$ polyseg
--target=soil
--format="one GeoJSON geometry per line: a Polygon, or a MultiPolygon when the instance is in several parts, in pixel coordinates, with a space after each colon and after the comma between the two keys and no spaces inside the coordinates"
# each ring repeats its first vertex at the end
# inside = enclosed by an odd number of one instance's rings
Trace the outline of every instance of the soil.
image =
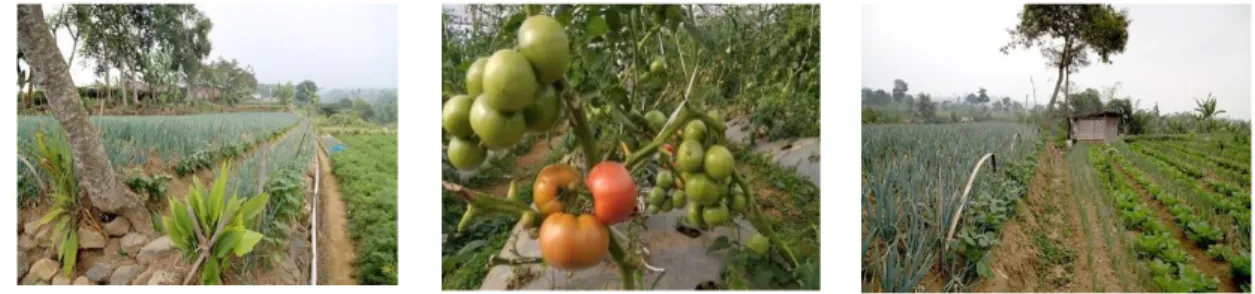
{"type": "Polygon", "coordinates": [[[1039,260],[1037,247],[1027,232],[1038,229],[1038,211],[1045,207],[1046,197],[1055,194],[1048,192],[1052,159],[1057,156],[1048,150],[1038,158],[1035,172],[1029,188],[1029,193],[1017,209],[1015,218],[1004,226],[1000,243],[991,250],[990,268],[993,272],[993,276],[976,285],[971,291],[975,292],[1032,292],[1037,285],[1039,276],[1036,269],[1039,260]]]}
{"type": "Polygon", "coordinates": [[[338,188],[338,182],[333,174],[330,159],[323,148],[319,148],[318,161],[321,173],[319,196],[320,200],[319,231],[318,238],[319,250],[318,254],[319,270],[318,284],[341,285],[356,285],[357,281],[353,278],[353,261],[355,257],[352,242],[348,234],[347,208],[338,188]]]}

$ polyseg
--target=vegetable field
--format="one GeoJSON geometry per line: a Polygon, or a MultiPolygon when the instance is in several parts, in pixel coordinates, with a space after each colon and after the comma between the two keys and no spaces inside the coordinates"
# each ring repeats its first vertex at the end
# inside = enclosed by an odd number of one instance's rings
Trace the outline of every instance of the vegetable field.
{"type": "Polygon", "coordinates": [[[1109,143],[1081,143],[1071,146],[1045,142],[1033,126],[1004,123],[930,125],[864,125],[863,130],[863,286],[865,291],[905,292],[924,291],[965,292],[1155,291],[1172,292],[1233,292],[1250,290],[1250,205],[1249,144],[1220,135],[1158,136],[1127,136],[1109,143]],[[987,153],[994,153],[973,177],[973,166],[987,153]]]}
{"type": "MultiPolygon", "coordinates": [[[[307,284],[311,250],[310,208],[307,204],[312,191],[312,178],[306,176],[317,147],[315,129],[306,119],[292,113],[224,113],[177,116],[113,116],[93,117],[89,120],[100,130],[100,140],[125,189],[140,195],[156,235],[151,236],[129,231],[131,216],[98,213],[92,219],[66,214],[83,222],[96,222],[105,230],[80,229],[71,235],[78,248],[76,255],[66,255],[59,259],[66,267],[60,273],[67,276],[84,275],[93,268],[124,262],[151,262],[138,249],[168,236],[177,249],[194,249],[196,245],[180,243],[197,238],[189,223],[178,221],[186,211],[178,208],[212,199],[223,199],[227,205],[247,204],[249,209],[228,225],[227,234],[236,235],[220,242],[240,242],[251,245],[251,250],[235,249],[237,258],[215,255],[199,273],[197,281],[204,284],[307,284]],[[134,249],[99,250],[114,238],[134,249]]],[[[46,144],[64,144],[65,138],[58,122],[50,116],[19,117],[19,203],[24,217],[40,217],[41,211],[65,211],[79,204],[67,201],[48,203],[43,196],[69,194],[75,187],[60,184],[65,180],[75,180],[71,175],[42,163],[51,156],[63,156],[40,149],[36,137],[43,137],[46,144]]],[[[188,267],[179,263],[168,263],[161,265],[152,265],[151,269],[171,271],[188,267]]],[[[185,259],[195,259],[198,253],[189,250],[185,259]]],[[[27,221],[31,229],[38,229],[38,223],[27,221]]],[[[159,281],[153,283],[177,283],[183,281],[159,281]]],[[[138,279],[127,283],[148,283],[138,279]]],[[[37,237],[37,230],[26,232],[37,237]]],[[[30,243],[42,242],[32,237],[30,243]]],[[[33,278],[26,278],[32,283],[39,282],[33,278]]]]}
{"type": "Polygon", "coordinates": [[[347,205],[350,237],[356,242],[355,276],[363,284],[377,284],[396,285],[398,268],[397,223],[397,137],[393,135],[356,135],[336,137],[349,149],[332,154],[333,172],[340,182],[339,187],[344,201],[347,205]]]}

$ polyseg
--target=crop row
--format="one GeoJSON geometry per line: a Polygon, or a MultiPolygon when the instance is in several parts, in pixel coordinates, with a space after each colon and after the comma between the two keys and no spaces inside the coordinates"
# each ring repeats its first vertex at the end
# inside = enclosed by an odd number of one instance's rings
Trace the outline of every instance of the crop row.
{"type": "MultiPolygon", "coordinates": [[[[995,152],[998,163],[1003,164],[1020,161],[1036,151],[1037,132],[1033,126],[1004,123],[978,123],[945,125],[864,125],[862,135],[862,202],[865,210],[863,248],[866,281],[877,280],[881,291],[901,292],[913,291],[925,274],[941,260],[952,260],[937,255],[949,234],[939,227],[949,227],[961,205],[960,198],[973,166],[984,154],[995,152]]],[[[997,243],[997,227],[1012,210],[1014,200],[1022,196],[1026,189],[1013,185],[1019,179],[993,172],[986,162],[967,202],[970,208],[964,212],[967,221],[957,237],[961,242],[950,247],[961,252],[972,252],[973,258],[965,259],[954,272],[970,272],[983,263],[984,255],[975,254],[997,243]]]]}
{"type": "Polygon", "coordinates": [[[1222,156],[1217,155],[1209,148],[1198,148],[1187,144],[1183,142],[1161,142],[1156,145],[1161,145],[1192,156],[1197,159],[1211,162],[1218,167],[1223,168],[1248,178],[1250,175],[1249,170],[1250,164],[1249,160],[1243,161],[1222,156]]]}
{"type": "Polygon", "coordinates": [[[1242,174],[1238,171],[1228,168],[1223,167],[1208,157],[1183,151],[1166,144],[1134,144],[1143,146],[1160,154],[1167,158],[1171,158],[1174,165],[1190,165],[1181,168],[1187,168],[1197,170],[1201,174],[1197,179],[1203,179],[1212,180],[1224,190],[1242,190],[1235,186],[1226,184],[1225,181],[1242,183],[1249,182],[1249,175],[1242,174]],[[1206,173],[1211,173],[1223,181],[1206,177],[1206,173]]]}
{"type": "Polygon", "coordinates": [[[1225,158],[1231,158],[1243,162],[1251,162],[1250,157],[1251,151],[1248,143],[1243,143],[1228,141],[1222,138],[1213,138],[1209,140],[1187,140],[1175,141],[1178,143],[1196,149],[1209,151],[1225,158]]]}
{"type": "MultiPolygon", "coordinates": [[[[1192,258],[1177,239],[1165,230],[1165,226],[1156,218],[1150,208],[1141,201],[1115,170],[1116,165],[1123,166],[1125,172],[1129,171],[1128,166],[1116,151],[1105,145],[1101,150],[1094,148],[1089,149],[1091,158],[1101,175],[1100,180],[1110,193],[1124,227],[1140,233],[1134,242],[1134,250],[1138,258],[1146,261],[1146,267],[1150,269],[1156,286],[1161,290],[1167,292],[1203,292],[1216,291],[1219,285],[1219,279],[1201,272],[1192,262],[1192,258]]],[[[1129,174],[1137,180],[1140,174],[1129,174]]]]}
{"type": "Polygon", "coordinates": [[[270,146],[262,146],[246,156],[232,172],[231,181],[227,183],[229,191],[248,199],[263,192],[270,196],[269,201],[256,229],[265,236],[262,241],[263,252],[270,253],[267,257],[273,260],[280,256],[290,235],[295,228],[290,225],[305,222],[297,220],[304,214],[307,183],[304,174],[316,151],[310,125],[302,120],[292,133],[270,146]]]}
{"type": "Polygon", "coordinates": [[[350,236],[355,243],[356,256],[354,262],[355,276],[362,284],[379,285],[397,285],[398,262],[397,257],[397,182],[397,137],[393,135],[340,136],[347,148],[332,155],[333,172],[339,182],[340,191],[348,209],[350,236]]]}
{"type": "Polygon", "coordinates": [[[177,175],[181,177],[203,170],[211,168],[217,163],[243,155],[258,145],[280,136],[299,124],[294,122],[292,125],[266,132],[255,138],[241,139],[236,141],[217,143],[210,145],[191,155],[181,159],[174,165],[174,169],[177,175]]]}
{"type": "MultiPolygon", "coordinates": [[[[206,114],[179,116],[113,116],[91,117],[91,122],[100,129],[100,140],[113,165],[117,167],[122,167],[145,164],[153,156],[161,158],[165,163],[191,155],[217,142],[233,142],[240,139],[248,138],[292,124],[299,119],[296,115],[281,113],[227,113],[225,114],[206,114]]],[[[62,133],[59,123],[50,116],[24,116],[19,118],[18,127],[19,146],[29,146],[36,130],[43,129],[47,133],[62,133]]]]}
{"type": "Polygon", "coordinates": [[[1185,172],[1189,168],[1183,168],[1180,161],[1171,160],[1161,153],[1136,145],[1129,147],[1147,156],[1143,157],[1160,172],[1164,174],[1166,180],[1171,180],[1179,188],[1184,189],[1184,193],[1194,197],[1187,197],[1187,199],[1202,207],[1209,208],[1206,213],[1213,214],[1227,214],[1233,217],[1238,224],[1240,228],[1249,228],[1250,220],[1250,195],[1245,193],[1232,193],[1220,194],[1211,192],[1205,188],[1209,186],[1215,189],[1230,192],[1235,190],[1231,188],[1225,189],[1225,185],[1216,181],[1206,181],[1199,182],[1197,178],[1185,172]]]}

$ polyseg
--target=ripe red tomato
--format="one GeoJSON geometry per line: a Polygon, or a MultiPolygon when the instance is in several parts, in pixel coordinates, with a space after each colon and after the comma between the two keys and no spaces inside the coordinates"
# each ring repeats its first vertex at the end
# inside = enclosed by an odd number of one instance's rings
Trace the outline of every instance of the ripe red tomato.
{"type": "Polygon", "coordinates": [[[594,198],[594,211],[597,218],[607,225],[616,224],[626,219],[635,209],[638,190],[630,173],[622,163],[611,161],[605,161],[593,167],[586,180],[586,184],[594,198]]]}
{"type": "Polygon", "coordinates": [[[599,222],[594,216],[586,214],[578,216],[559,212],[548,216],[540,227],[538,241],[542,252],[542,256],[549,265],[563,270],[579,270],[599,264],[609,250],[609,233],[606,225],[599,222]]]}
{"type": "Polygon", "coordinates": [[[533,185],[533,192],[534,204],[544,217],[548,216],[554,213],[561,212],[565,209],[564,203],[558,199],[560,188],[570,192],[574,192],[579,188],[580,182],[580,174],[569,165],[560,163],[547,166],[540,171],[533,185]]]}

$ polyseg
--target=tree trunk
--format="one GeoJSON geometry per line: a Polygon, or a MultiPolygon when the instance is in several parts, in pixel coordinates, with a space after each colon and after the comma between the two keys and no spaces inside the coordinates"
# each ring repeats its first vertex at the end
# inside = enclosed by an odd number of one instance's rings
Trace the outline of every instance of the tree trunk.
{"type": "Polygon", "coordinates": [[[36,103],[34,93],[34,81],[33,83],[34,75],[34,69],[32,68],[28,70],[27,84],[28,88],[27,99],[28,107],[33,107],[36,103]]]}
{"type": "Polygon", "coordinates": [[[120,81],[121,95],[120,100],[122,101],[123,109],[124,111],[129,105],[127,87],[129,83],[128,78],[126,71],[124,67],[119,67],[120,78],[119,83],[120,81]]]}
{"type": "Polygon", "coordinates": [[[89,115],[80,102],[79,95],[75,89],[68,67],[47,27],[42,8],[38,5],[18,5],[18,45],[27,56],[32,69],[41,72],[36,81],[45,92],[52,113],[64,130],[73,155],[74,171],[80,181],[79,185],[87,194],[93,206],[103,212],[114,214],[120,213],[126,216],[138,232],[152,236],[153,230],[147,209],[143,207],[137,195],[123,187],[114,172],[99,140],[99,133],[89,121],[89,115]]]}

